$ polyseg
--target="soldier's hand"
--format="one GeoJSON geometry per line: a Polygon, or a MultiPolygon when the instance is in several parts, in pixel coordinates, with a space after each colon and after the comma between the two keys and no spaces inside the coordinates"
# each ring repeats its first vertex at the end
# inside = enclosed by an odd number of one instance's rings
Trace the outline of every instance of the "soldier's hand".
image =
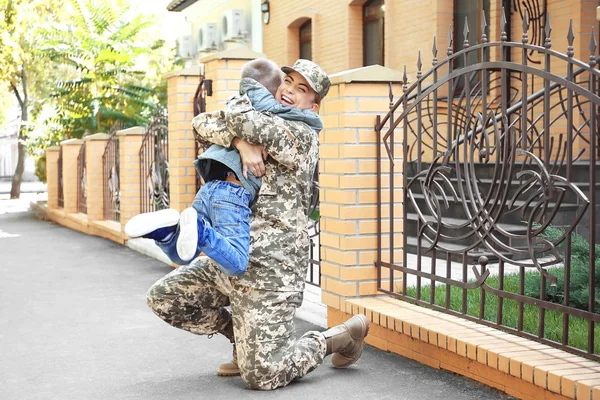
{"type": "Polygon", "coordinates": [[[269,156],[262,145],[255,145],[236,137],[233,142],[234,147],[239,151],[243,168],[242,172],[244,177],[247,178],[247,172],[251,171],[254,176],[258,177],[262,177],[266,172],[264,164],[265,155],[269,156]]]}

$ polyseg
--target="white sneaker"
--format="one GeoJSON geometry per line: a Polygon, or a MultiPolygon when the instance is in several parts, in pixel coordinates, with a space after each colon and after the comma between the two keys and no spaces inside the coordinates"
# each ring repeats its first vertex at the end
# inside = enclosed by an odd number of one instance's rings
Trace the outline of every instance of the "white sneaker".
{"type": "Polygon", "coordinates": [[[179,234],[176,245],[178,256],[184,261],[188,262],[195,258],[198,246],[198,216],[197,212],[192,206],[182,211],[179,220],[179,234]]]}
{"type": "Polygon", "coordinates": [[[135,216],[126,223],[124,230],[127,235],[131,238],[143,237],[161,241],[176,231],[177,225],[180,219],[180,215],[178,211],[174,209],[166,209],[148,213],[143,213],[135,216]]]}

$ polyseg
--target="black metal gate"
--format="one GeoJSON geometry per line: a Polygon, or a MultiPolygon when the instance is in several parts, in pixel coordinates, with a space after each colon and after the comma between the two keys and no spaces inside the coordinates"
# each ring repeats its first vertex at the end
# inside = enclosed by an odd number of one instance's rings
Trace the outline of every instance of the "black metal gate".
{"type": "Polygon", "coordinates": [[[394,296],[564,349],[600,361],[600,303],[600,231],[597,220],[597,169],[600,104],[595,34],[592,29],[587,63],[574,58],[572,23],[567,36],[566,54],[553,50],[549,17],[545,23],[543,46],[529,44],[529,23],[526,11],[521,42],[507,42],[506,19],[502,13],[500,42],[488,42],[484,15],[480,43],[470,46],[468,25],[465,21],[463,49],[454,53],[450,35],[446,59],[438,62],[435,38],[433,48],[433,68],[424,73],[419,53],[416,81],[409,86],[405,72],[403,93],[377,125],[376,131],[384,152],[379,158],[379,198],[387,199],[379,205],[379,249],[376,262],[379,289],[394,296]],[[539,64],[530,62],[533,56],[540,60],[539,64]]]}
{"type": "Polygon", "coordinates": [[[58,208],[64,208],[64,197],[63,174],[63,146],[60,146],[58,160],[58,174],[57,178],[58,204],[58,208]]]}
{"type": "Polygon", "coordinates": [[[84,141],[80,149],[77,160],[78,170],[77,180],[78,180],[77,192],[78,206],[78,212],[81,213],[87,214],[87,205],[86,176],[86,142],[84,141]]]}
{"type": "Polygon", "coordinates": [[[319,240],[320,236],[320,224],[319,193],[318,170],[319,168],[317,163],[312,183],[310,204],[308,213],[309,219],[309,229],[308,227],[310,244],[309,255],[309,264],[306,279],[306,283],[321,287],[320,248],[320,244],[319,240]]]}
{"type": "Polygon", "coordinates": [[[103,195],[104,199],[103,206],[103,211],[104,219],[119,222],[120,220],[120,162],[119,139],[116,134],[120,128],[120,124],[115,124],[111,130],[109,139],[105,148],[102,159],[103,169],[103,195]]]}
{"type": "Polygon", "coordinates": [[[156,114],[151,120],[144,137],[140,151],[140,193],[141,213],[148,212],[169,208],[170,201],[169,196],[169,174],[168,151],[168,119],[165,109],[156,114]]]}

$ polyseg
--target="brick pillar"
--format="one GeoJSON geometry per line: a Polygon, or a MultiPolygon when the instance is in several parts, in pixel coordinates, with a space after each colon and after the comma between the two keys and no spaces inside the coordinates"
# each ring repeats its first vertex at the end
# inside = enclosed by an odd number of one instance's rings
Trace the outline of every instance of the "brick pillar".
{"type": "Polygon", "coordinates": [[[58,162],[61,146],[51,146],[46,149],[46,175],[48,195],[48,200],[47,205],[48,209],[58,209],[58,195],[59,177],[58,162]]]}
{"type": "Polygon", "coordinates": [[[192,203],[196,191],[195,186],[195,173],[192,163],[196,156],[194,138],[191,123],[193,116],[193,99],[199,83],[199,67],[191,67],[167,75],[168,100],[169,177],[170,207],[181,211],[192,203]]]}
{"type": "MultiPolygon", "coordinates": [[[[193,116],[193,101],[199,82],[200,67],[191,67],[167,75],[168,94],[169,156],[170,207],[181,211],[192,203],[196,193],[196,172],[193,166],[193,162],[197,156],[195,150],[196,146],[191,123],[193,116]]],[[[265,56],[245,48],[236,48],[207,56],[199,61],[204,65],[206,79],[212,79],[213,94],[206,99],[206,110],[211,111],[223,108],[228,97],[238,92],[241,67],[247,60],[265,56]]]]}
{"type": "Polygon", "coordinates": [[[77,189],[79,184],[78,177],[78,167],[77,160],[81,146],[83,142],[79,139],[71,139],[61,142],[62,150],[63,167],[62,172],[63,180],[64,202],[64,211],[67,213],[78,213],[78,196],[77,189]]]}
{"type": "Polygon", "coordinates": [[[119,140],[120,184],[120,220],[122,229],[129,219],[140,213],[141,209],[140,196],[141,185],[140,178],[140,158],[139,154],[144,136],[145,128],[141,127],[134,127],[118,131],[117,136],[119,140]]]}
{"type": "Polygon", "coordinates": [[[88,221],[98,221],[104,219],[103,210],[104,212],[104,194],[103,190],[105,182],[103,176],[103,155],[110,135],[103,133],[98,133],[93,135],[87,136],[84,139],[86,143],[86,177],[87,199],[87,211],[88,221]]]}
{"type": "Polygon", "coordinates": [[[345,298],[377,295],[377,271],[374,265],[377,249],[377,181],[376,177],[377,159],[376,135],[374,129],[377,115],[385,115],[389,108],[389,82],[394,82],[393,89],[397,99],[401,91],[401,73],[381,66],[372,66],[331,75],[332,86],[322,105],[321,114],[325,127],[320,136],[320,157],[319,166],[321,230],[320,239],[321,249],[322,301],[331,308],[344,311],[345,298]]]}

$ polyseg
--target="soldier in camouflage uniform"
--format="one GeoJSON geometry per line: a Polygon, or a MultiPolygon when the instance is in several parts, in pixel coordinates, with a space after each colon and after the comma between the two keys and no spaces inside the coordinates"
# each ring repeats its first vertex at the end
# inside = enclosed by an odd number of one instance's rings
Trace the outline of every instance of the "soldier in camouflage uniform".
{"type": "MultiPolygon", "coordinates": [[[[284,386],[308,373],[321,364],[326,355],[333,354],[332,363],[337,367],[347,367],[359,358],[368,330],[368,321],[364,315],[357,315],[343,324],[323,332],[310,331],[297,340],[293,339],[295,310],[302,302],[308,257],[308,209],[312,177],[318,158],[318,136],[308,125],[255,111],[247,97],[237,95],[229,99],[224,111],[200,114],[192,122],[198,142],[203,145],[217,144],[226,147],[235,146],[239,151],[243,161],[258,176],[266,169],[258,198],[252,209],[250,262],[246,273],[238,277],[226,276],[209,258],[199,258],[189,265],[178,268],[154,284],[148,292],[148,304],[156,314],[171,325],[201,335],[221,333],[235,343],[234,351],[242,378],[250,388],[268,390],[284,386]],[[271,156],[262,164],[262,148],[271,156]]],[[[319,66],[309,60],[299,60],[291,67],[282,67],[286,76],[276,95],[277,100],[284,105],[318,111],[320,100],[329,92],[330,80],[319,66]]]]}

